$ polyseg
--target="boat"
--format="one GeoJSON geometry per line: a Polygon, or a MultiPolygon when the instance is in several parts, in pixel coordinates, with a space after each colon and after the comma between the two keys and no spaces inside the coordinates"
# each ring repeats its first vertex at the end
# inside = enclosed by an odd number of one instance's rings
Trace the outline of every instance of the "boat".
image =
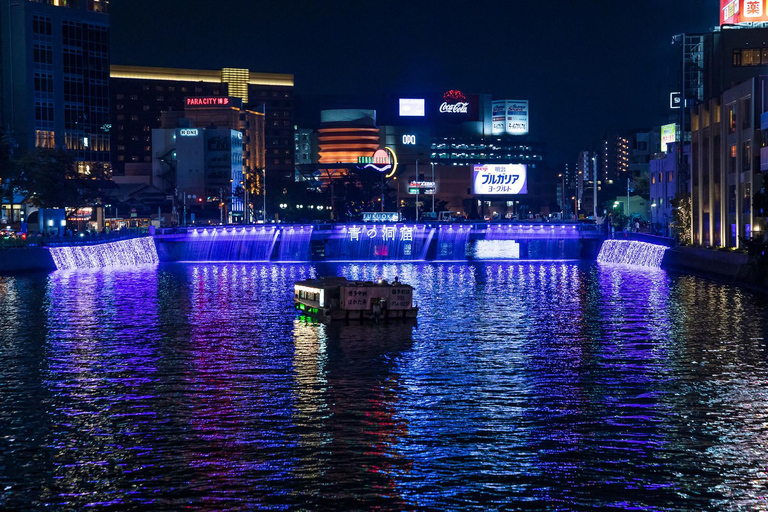
{"type": "Polygon", "coordinates": [[[349,280],[343,277],[324,277],[316,279],[300,281],[295,284],[294,300],[299,318],[327,323],[339,320],[369,321],[410,320],[417,319],[418,307],[413,304],[413,287],[400,281],[396,278],[392,283],[382,279],[377,282],[349,280]]]}

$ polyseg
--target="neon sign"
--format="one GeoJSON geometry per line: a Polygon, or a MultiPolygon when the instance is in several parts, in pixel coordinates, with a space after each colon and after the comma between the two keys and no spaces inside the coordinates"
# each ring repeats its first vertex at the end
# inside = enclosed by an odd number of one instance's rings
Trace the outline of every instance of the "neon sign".
{"type": "Polygon", "coordinates": [[[386,178],[391,178],[396,173],[398,165],[396,154],[391,148],[387,147],[383,149],[379,149],[370,157],[358,157],[358,164],[363,166],[363,169],[372,169],[383,173],[387,172],[386,178]]]}
{"type": "Polygon", "coordinates": [[[403,135],[402,138],[403,145],[416,145],[416,135],[403,135]]]}
{"type": "Polygon", "coordinates": [[[364,227],[352,226],[349,230],[348,235],[350,241],[376,240],[378,239],[385,242],[397,240],[399,234],[400,241],[407,242],[412,242],[414,237],[414,228],[409,226],[403,226],[399,228],[396,226],[381,226],[379,230],[376,226],[364,227]]]}
{"type": "Polygon", "coordinates": [[[230,97],[190,97],[186,99],[185,105],[187,106],[231,106],[230,97]]]}
{"type": "Polygon", "coordinates": [[[198,129],[181,129],[180,132],[180,136],[185,137],[195,137],[199,135],[199,133],[198,129]]]}
{"type": "Polygon", "coordinates": [[[439,109],[440,113],[459,114],[468,114],[469,110],[469,103],[466,96],[461,91],[455,90],[449,90],[443,96],[444,102],[441,104],[439,109]]]}

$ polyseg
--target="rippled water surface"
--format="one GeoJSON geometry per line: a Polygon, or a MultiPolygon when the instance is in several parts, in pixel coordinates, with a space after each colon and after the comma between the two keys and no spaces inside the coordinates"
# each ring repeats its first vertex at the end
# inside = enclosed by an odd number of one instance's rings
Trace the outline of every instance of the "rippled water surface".
{"type": "Polygon", "coordinates": [[[0,277],[0,509],[100,510],[574,510],[609,508],[620,510],[768,510],[768,365],[765,340],[768,312],[766,301],[745,291],[695,278],[584,263],[496,263],[492,264],[355,265],[175,265],[127,271],[89,271],[0,277]],[[331,273],[354,278],[395,278],[414,284],[420,309],[418,325],[309,325],[293,319],[292,288],[296,280],[331,273]]]}

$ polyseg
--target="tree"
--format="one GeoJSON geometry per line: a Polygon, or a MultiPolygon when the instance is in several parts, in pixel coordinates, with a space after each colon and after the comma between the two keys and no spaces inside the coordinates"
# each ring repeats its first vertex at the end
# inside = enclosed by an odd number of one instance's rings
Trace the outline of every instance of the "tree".
{"type": "Polygon", "coordinates": [[[678,194],[673,201],[673,220],[669,225],[681,245],[688,245],[692,244],[692,208],[691,197],[686,194],[682,195],[678,194]]]}
{"type": "Polygon", "coordinates": [[[98,163],[87,167],[83,174],[79,173],[75,162],[70,153],[64,149],[37,148],[24,155],[18,162],[18,187],[26,193],[30,204],[42,208],[75,208],[93,205],[104,196],[104,189],[110,182],[110,171],[106,165],[98,163]]]}
{"type": "Polygon", "coordinates": [[[13,165],[12,156],[12,142],[10,138],[7,134],[0,132],[0,205],[3,198],[9,198],[11,217],[13,212],[14,194],[17,179],[16,172],[16,166],[13,165]]]}
{"type": "Polygon", "coordinates": [[[756,216],[763,217],[768,216],[768,173],[763,175],[762,188],[753,195],[753,206],[756,216]]]}
{"type": "Polygon", "coordinates": [[[650,195],[650,179],[648,174],[643,174],[634,180],[634,195],[639,196],[649,201],[650,195]]]}

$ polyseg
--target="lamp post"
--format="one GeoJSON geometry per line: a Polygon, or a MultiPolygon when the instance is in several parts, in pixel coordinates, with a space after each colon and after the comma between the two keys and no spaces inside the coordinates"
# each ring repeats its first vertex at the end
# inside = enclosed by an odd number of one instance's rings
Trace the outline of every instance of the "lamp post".
{"type": "Polygon", "coordinates": [[[559,175],[557,176],[561,178],[561,206],[562,210],[561,215],[561,220],[564,220],[566,207],[565,200],[565,177],[564,173],[557,174],[559,175]]]}

